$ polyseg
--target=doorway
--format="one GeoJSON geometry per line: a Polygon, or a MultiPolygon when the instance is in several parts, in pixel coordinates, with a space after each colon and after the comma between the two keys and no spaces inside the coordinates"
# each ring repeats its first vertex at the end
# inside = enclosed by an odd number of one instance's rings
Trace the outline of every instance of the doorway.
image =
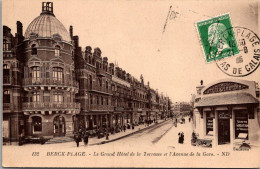
{"type": "Polygon", "coordinates": [[[65,118],[62,116],[56,116],[54,119],[53,123],[54,127],[54,136],[57,137],[65,136],[66,132],[65,125],[65,118]]]}
{"type": "Polygon", "coordinates": [[[229,144],[230,142],[230,119],[219,119],[218,122],[218,143],[219,145],[224,144],[229,144]]]}

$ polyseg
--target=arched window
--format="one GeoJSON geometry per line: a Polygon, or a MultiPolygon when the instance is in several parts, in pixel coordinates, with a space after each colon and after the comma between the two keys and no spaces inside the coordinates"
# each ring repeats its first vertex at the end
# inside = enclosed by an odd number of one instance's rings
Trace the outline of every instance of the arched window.
{"type": "Polygon", "coordinates": [[[31,52],[32,55],[37,55],[37,49],[35,44],[33,44],[31,48],[32,51],[31,52]]]}
{"type": "Polygon", "coordinates": [[[5,90],[3,93],[3,103],[10,103],[10,94],[9,90],[5,90]]]}
{"type": "Polygon", "coordinates": [[[9,49],[8,44],[8,42],[5,38],[3,41],[3,51],[7,51],[9,49]]]}
{"type": "Polygon", "coordinates": [[[56,90],[53,94],[54,98],[54,102],[63,103],[64,101],[63,93],[62,92],[58,92],[56,90]]]}
{"type": "Polygon", "coordinates": [[[52,74],[52,78],[55,80],[62,81],[63,83],[63,69],[59,67],[53,67],[52,74]]]}
{"type": "Polygon", "coordinates": [[[55,56],[60,56],[60,48],[57,44],[55,47],[55,56]]]}
{"type": "Polygon", "coordinates": [[[37,116],[33,116],[35,117],[32,117],[32,127],[33,133],[42,132],[42,121],[41,117],[37,116]]]}
{"type": "Polygon", "coordinates": [[[32,72],[32,77],[34,80],[38,80],[40,77],[40,67],[38,66],[33,67],[31,68],[32,72]]]}

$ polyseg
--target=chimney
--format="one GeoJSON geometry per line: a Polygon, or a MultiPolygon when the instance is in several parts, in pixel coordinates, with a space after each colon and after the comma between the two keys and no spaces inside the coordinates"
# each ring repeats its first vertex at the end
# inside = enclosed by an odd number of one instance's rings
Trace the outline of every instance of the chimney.
{"type": "Polygon", "coordinates": [[[70,26],[69,32],[70,30],[70,36],[72,40],[73,34],[73,26],[70,26]]]}
{"type": "Polygon", "coordinates": [[[23,26],[21,22],[19,21],[17,21],[16,25],[17,23],[17,33],[18,37],[22,37],[23,35],[23,26]]]}
{"type": "Polygon", "coordinates": [[[75,48],[79,46],[79,37],[77,36],[73,36],[74,46],[75,48]]]}
{"type": "Polygon", "coordinates": [[[45,14],[49,14],[55,16],[53,12],[53,2],[42,2],[42,11],[41,15],[45,14]]]}

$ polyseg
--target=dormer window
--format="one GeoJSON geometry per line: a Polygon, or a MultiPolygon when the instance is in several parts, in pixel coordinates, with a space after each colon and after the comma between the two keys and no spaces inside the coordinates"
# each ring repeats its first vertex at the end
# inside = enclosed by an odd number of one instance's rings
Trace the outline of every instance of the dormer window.
{"type": "Polygon", "coordinates": [[[60,47],[59,46],[55,46],[55,56],[60,56],[60,47]]]}
{"type": "Polygon", "coordinates": [[[33,55],[37,55],[37,49],[35,44],[33,44],[31,48],[33,48],[30,50],[32,50],[31,54],[33,55]]]}

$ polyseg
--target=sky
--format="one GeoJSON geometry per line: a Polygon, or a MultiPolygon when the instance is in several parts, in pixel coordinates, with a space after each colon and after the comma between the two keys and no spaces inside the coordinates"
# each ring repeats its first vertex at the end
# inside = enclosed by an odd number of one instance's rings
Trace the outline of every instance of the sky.
{"type": "MultiPolygon", "coordinates": [[[[69,26],[73,24],[74,34],[79,36],[79,43],[83,50],[86,46],[97,47],[101,49],[103,57],[108,57],[108,62],[115,62],[127,72],[139,79],[142,73],[145,83],[149,82],[151,87],[170,97],[173,102],[180,101],[190,101],[192,94],[196,93],[196,88],[202,79],[205,85],[221,79],[232,78],[221,71],[216,65],[216,63],[206,63],[196,28],[194,23],[224,14],[229,13],[232,21],[232,26],[239,26],[248,28],[258,34],[259,30],[258,23],[258,7],[256,1],[178,1],[138,0],[107,1],[99,0],[95,1],[83,0],[54,0],[54,14],[64,25],[69,32],[69,26]],[[165,25],[170,6],[172,6],[170,12],[166,26],[165,25]]],[[[16,21],[20,20],[23,24],[24,32],[32,20],[41,13],[41,1],[37,0],[4,0],[2,3],[3,8],[2,13],[2,24],[6,25],[12,29],[12,33],[16,34],[16,21]]],[[[260,67],[253,73],[244,77],[239,77],[239,79],[259,81],[260,67]]]]}

